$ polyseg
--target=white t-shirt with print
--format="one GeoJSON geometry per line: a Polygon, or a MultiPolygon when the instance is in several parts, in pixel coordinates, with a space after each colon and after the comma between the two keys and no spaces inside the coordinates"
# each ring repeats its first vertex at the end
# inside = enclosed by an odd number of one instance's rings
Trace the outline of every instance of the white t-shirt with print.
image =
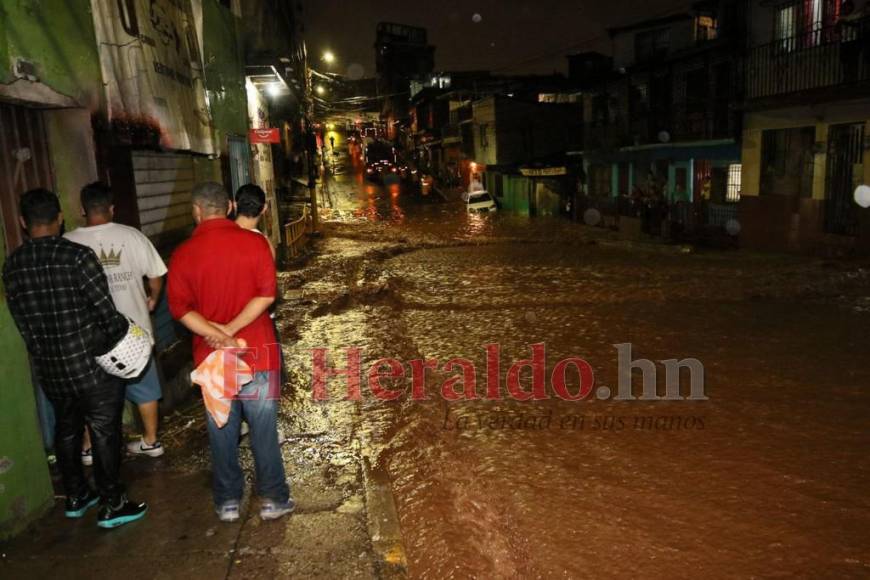
{"type": "Polygon", "coordinates": [[[71,241],[90,247],[97,255],[105,271],[113,300],[118,311],[129,317],[141,327],[153,332],[143,278],[159,278],[167,273],[166,265],[148,238],[140,230],[120,224],[108,223],[95,226],[77,228],[64,236],[71,241]]]}

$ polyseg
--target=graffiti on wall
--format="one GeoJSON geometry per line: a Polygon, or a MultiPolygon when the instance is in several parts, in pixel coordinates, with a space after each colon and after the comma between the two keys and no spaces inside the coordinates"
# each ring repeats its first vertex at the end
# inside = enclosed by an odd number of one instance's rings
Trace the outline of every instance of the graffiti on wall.
{"type": "Polygon", "coordinates": [[[200,48],[190,0],[93,0],[93,15],[107,97],[110,118],[115,121],[136,122],[157,127],[160,133],[160,145],[167,148],[209,154],[214,152],[210,117],[207,105],[200,48]]]}

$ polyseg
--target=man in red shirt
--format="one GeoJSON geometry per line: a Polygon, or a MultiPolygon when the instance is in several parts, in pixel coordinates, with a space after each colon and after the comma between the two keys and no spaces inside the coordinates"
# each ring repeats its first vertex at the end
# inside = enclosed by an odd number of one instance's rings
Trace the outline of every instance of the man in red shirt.
{"type": "Polygon", "coordinates": [[[232,402],[229,420],[221,429],[206,411],[213,468],[213,491],[216,511],[221,521],[230,522],[239,520],[239,509],[244,487],[244,478],[238,459],[238,446],[242,416],[250,426],[251,444],[256,466],[257,491],[262,499],[261,519],[275,519],[292,512],[295,507],[286,480],[277,431],[277,412],[280,395],[280,364],[279,349],[268,311],[276,296],[276,269],[268,243],[262,235],[243,229],[227,218],[230,208],[230,200],[222,185],[213,182],[196,185],[192,193],[193,216],[197,226],[191,238],[177,249],[171,259],[168,280],[168,301],[172,315],[193,333],[194,362],[197,367],[216,349],[244,344],[247,350],[243,357],[254,371],[254,381],[243,388],[232,402]]]}

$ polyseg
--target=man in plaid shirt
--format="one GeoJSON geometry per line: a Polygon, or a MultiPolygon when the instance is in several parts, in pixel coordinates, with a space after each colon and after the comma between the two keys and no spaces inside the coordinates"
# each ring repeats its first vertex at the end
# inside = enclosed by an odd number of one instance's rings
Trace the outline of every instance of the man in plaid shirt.
{"type": "Polygon", "coordinates": [[[2,273],[9,308],[31,356],[40,382],[54,407],[57,418],[56,449],[67,499],[65,513],[68,518],[80,518],[99,501],[103,504],[98,519],[99,527],[110,528],[141,518],[148,506],[127,501],[119,475],[120,468],[121,422],[125,389],[120,380],[105,373],[93,358],[110,350],[127,334],[128,322],[114,307],[103,268],[93,250],[61,238],[62,213],[55,193],[40,189],[23,194],[21,200],[21,221],[31,237],[6,260],[2,273]],[[85,423],[90,428],[94,453],[94,474],[99,496],[89,488],[79,457],[85,423]]]}

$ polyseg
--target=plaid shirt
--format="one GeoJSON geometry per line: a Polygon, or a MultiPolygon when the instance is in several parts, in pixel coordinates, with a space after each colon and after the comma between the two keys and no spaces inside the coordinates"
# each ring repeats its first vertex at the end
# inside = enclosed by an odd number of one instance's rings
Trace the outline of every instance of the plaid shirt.
{"type": "Polygon", "coordinates": [[[10,311],[32,357],[40,383],[48,396],[55,399],[75,397],[106,382],[107,376],[93,358],[107,352],[125,335],[128,325],[126,319],[118,313],[111,298],[105,273],[95,253],[90,249],[60,237],[46,237],[29,240],[8,258],[3,269],[3,277],[10,311]]]}

